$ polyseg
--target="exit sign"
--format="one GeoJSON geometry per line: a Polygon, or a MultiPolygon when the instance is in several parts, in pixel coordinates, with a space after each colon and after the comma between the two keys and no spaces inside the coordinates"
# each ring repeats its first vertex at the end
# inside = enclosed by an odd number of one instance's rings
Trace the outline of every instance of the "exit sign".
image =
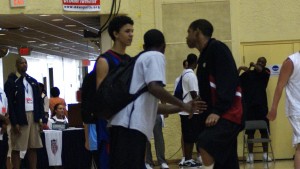
{"type": "Polygon", "coordinates": [[[10,0],[11,4],[11,7],[25,7],[25,0],[10,0]]]}
{"type": "Polygon", "coordinates": [[[31,51],[29,47],[20,47],[18,50],[19,55],[22,56],[26,56],[30,55],[31,51]]]}

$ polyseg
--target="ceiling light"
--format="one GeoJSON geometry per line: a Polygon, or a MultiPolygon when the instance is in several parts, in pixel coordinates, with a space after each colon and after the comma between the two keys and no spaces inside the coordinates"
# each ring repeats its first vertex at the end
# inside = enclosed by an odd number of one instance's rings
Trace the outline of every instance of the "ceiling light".
{"type": "Polygon", "coordinates": [[[44,14],[40,15],[38,15],[44,17],[45,16],[49,16],[51,15],[44,14]]]}
{"type": "Polygon", "coordinates": [[[47,46],[49,44],[41,44],[38,46],[47,46]]]}
{"type": "Polygon", "coordinates": [[[65,27],[76,27],[76,25],[65,25],[65,27]]]}
{"type": "Polygon", "coordinates": [[[29,43],[35,43],[37,41],[26,41],[29,43]]]}
{"type": "Polygon", "coordinates": [[[62,19],[52,19],[51,21],[55,22],[62,21],[64,20],[62,19]]]}
{"type": "Polygon", "coordinates": [[[3,36],[7,34],[5,34],[0,34],[0,36],[3,36]]]}

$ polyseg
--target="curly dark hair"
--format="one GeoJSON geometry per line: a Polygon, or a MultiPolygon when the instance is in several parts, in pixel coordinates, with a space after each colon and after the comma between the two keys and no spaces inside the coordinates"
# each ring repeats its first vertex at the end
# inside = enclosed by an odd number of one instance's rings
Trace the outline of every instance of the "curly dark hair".
{"type": "Polygon", "coordinates": [[[119,32],[122,27],[127,24],[134,25],[134,21],[131,18],[127,16],[117,16],[113,18],[110,22],[108,26],[108,32],[112,40],[115,41],[114,31],[117,32],[119,32]]]}

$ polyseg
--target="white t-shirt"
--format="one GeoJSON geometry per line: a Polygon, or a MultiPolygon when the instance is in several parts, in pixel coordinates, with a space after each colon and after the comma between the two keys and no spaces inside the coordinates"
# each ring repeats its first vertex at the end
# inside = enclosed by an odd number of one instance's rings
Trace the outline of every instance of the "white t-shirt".
{"type": "MultiPolygon", "coordinates": [[[[5,115],[7,112],[8,103],[7,100],[5,92],[4,93],[3,89],[0,88],[0,113],[2,116],[6,116],[5,115]]],[[[0,140],[3,140],[3,134],[1,134],[2,126],[0,126],[0,140]]]]}
{"type": "Polygon", "coordinates": [[[4,115],[7,113],[8,104],[6,95],[4,91],[2,91],[4,90],[0,88],[0,112],[3,116],[4,115]]]}
{"type": "MultiPolygon", "coordinates": [[[[110,125],[121,126],[132,129],[135,129],[141,132],[147,136],[148,140],[150,140],[156,119],[158,104],[159,99],[158,99],[148,92],[146,92],[141,95],[133,102],[128,105],[113,117],[110,122],[110,125]]],[[[165,73],[165,58],[163,54],[159,52],[155,51],[149,51],[140,55],[138,59],[135,64],[132,80],[130,88],[130,93],[133,94],[135,93],[151,82],[155,81],[159,81],[164,85],[166,84],[165,73]]]]}
{"type": "Polygon", "coordinates": [[[56,122],[59,122],[68,123],[68,120],[66,116],[64,119],[59,119],[55,116],[53,116],[53,117],[48,119],[48,123],[47,124],[50,130],[51,128],[52,130],[52,124],[56,122]]]}
{"type": "Polygon", "coordinates": [[[289,58],[293,63],[293,68],[294,66],[293,72],[290,77],[286,86],[286,115],[288,116],[295,115],[299,116],[300,114],[300,53],[298,52],[289,56],[289,58]]]}
{"type": "MultiPolygon", "coordinates": [[[[184,97],[183,102],[186,103],[192,100],[192,97],[190,93],[192,91],[196,91],[198,95],[199,94],[199,90],[197,77],[192,69],[184,69],[181,75],[181,76],[178,77],[175,82],[175,89],[178,84],[180,77],[183,76],[182,78],[183,96],[184,97]]],[[[189,115],[189,113],[185,112],[179,112],[180,115],[189,115]]],[[[194,113],[197,114],[199,113],[194,113]]]]}
{"type": "Polygon", "coordinates": [[[23,83],[25,87],[25,111],[33,111],[34,107],[33,109],[33,92],[32,87],[26,79],[27,78],[23,78],[23,83]]]}

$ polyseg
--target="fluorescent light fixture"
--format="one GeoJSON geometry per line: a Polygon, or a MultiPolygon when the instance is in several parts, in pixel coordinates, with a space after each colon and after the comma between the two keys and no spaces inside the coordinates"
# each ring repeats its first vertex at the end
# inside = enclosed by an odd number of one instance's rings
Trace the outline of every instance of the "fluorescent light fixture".
{"type": "Polygon", "coordinates": [[[41,14],[43,15],[38,15],[43,17],[47,16],[51,16],[47,14],[41,14]]]}
{"type": "Polygon", "coordinates": [[[47,46],[49,44],[41,44],[38,46],[47,46]]]}
{"type": "Polygon", "coordinates": [[[56,22],[63,21],[63,19],[53,19],[50,21],[56,22]]]}
{"type": "Polygon", "coordinates": [[[65,25],[65,27],[76,27],[76,25],[65,25]]]}
{"type": "Polygon", "coordinates": [[[7,34],[5,34],[0,34],[0,36],[3,36],[7,34]]]}
{"type": "Polygon", "coordinates": [[[37,41],[26,41],[29,43],[35,43],[37,41]]]}

